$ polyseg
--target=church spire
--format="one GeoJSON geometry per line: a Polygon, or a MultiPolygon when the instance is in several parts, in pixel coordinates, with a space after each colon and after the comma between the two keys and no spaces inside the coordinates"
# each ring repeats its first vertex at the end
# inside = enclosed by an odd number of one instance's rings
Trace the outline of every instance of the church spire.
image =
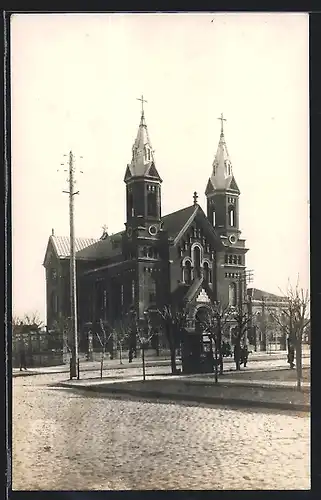
{"type": "Polygon", "coordinates": [[[216,154],[212,165],[213,167],[212,174],[210,178],[210,182],[212,189],[224,190],[227,189],[232,188],[231,184],[235,183],[233,176],[232,166],[225,139],[224,132],[224,123],[226,120],[223,116],[223,112],[219,118],[218,118],[221,122],[221,128],[219,141],[216,154]]]}
{"type": "Polygon", "coordinates": [[[141,117],[136,138],[132,148],[132,157],[131,162],[128,166],[126,172],[125,179],[129,177],[151,175],[152,171],[156,171],[154,163],[154,153],[149,136],[144,111],[144,103],[148,103],[144,99],[142,94],[141,98],[136,98],[141,101],[141,117]]]}

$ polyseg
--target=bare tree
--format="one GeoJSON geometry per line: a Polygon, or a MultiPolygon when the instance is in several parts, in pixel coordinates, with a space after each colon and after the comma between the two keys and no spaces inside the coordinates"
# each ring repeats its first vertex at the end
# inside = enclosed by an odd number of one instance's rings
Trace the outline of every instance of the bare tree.
{"type": "Polygon", "coordinates": [[[175,308],[170,305],[165,305],[162,310],[157,311],[160,316],[162,320],[162,326],[164,330],[169,346],[170,350],[171,364],[171,370],[172,374],[177,374],[176,361],[176,350],[182,337],[182,331],[185,327],[187,322],[187,314],[188,316],[187,304],[183,304],[182,308],[175,308]]]}
{"type": "Polygon", "coordinates": [[[114,337],[114,341],[116,345],[119,349],[119,358],[120,364],[123,364],[122,359],[123,348],[125,343],[129,338],[130,337],[131,329],[128,317],[127,317],[118,321],[114,327],[113,331],[114,337]]]}
{"type": "Polygon", "coordinates": [[[220,367],[220,375],[224,374],[223,373],[223,361],[222,338],[225,325],[227,324],[230,318],[230,309],[229,305],[225,305],[217,302],[208,307],[208,313],[205,317],[203,322],[203,326],[205,331],[208,335],[210,339],[210,346],[212,358],[213,358],[213,340],[214,342],[214,363],[215,383],[219,382],[218,381],[218,364],[220,367]]]}
{"type": "Polygon", "coordinates": [[[63,346],[70,355],[72,351],[69,340],[70,342],[71,327],[70,318],[62,317],[60,317],[54,321],[53,326],[53,330],[54,332],[62,335],[62,340],[63,346]]]}
{"type": "Polygon", "coordinates": [[[43,321],[40,319],[39,314],[36,310],[35,312],[27,313],[24,315],[22,320],[24,325],[27,325],[35,328],[36,331],[39,331],[43,325],[43,321]]]}
{"type": "Polygon", "coordinates": [[[136,313],[134,317],[136,333],[140,346],[142,350],[142,359],[143,377],[143,381],[147,380],[146,379],[145,358],[145,350],[154,334],[149,314],[145,311],[145,325],[139,325],[136,313]]]}
{"type": "Polygon", "coordinates": [[[12,318],[12,326],[14,327],[19,325],[23,322],[22,321],[19,316],[15,315],[13,315],[12,318]]]}
{"type": "Polygon", "coordinates": [[[305,330],[310,324],[309,310],[310,302],[310,296],[309,291],[299,287],[298,281],[295,287],[294,287],[289,284],[286,295],[284,294],[286,298],[284,308],[282,308],[282,316],[272,311],[271,312],[276,322],[286,331],[288,339],[288,356],[290,361],[290,359],[295,350],[296,358],[297,388],[300,390],[302,385],[302,344],[305,330]]]}
{"type": "Polygon", "coordinates": [[[13,333],[21,332],[23,330],[29,331],[33,330],[37,332],[40,330],[43,325],[43,323],[37,311],[34,312],[26,313],[21,317],[17,316],[18,315],[13,315],[12,320],[13,333]]]}
{"type": "Polygon", "coordinates": [[[102,319],[101,318],[99,323],[100,325],[101,334],[98,333],[97,329],[95,329],[95,332],[97,336],[99,342],[101,346],[101,354],[100,375],[101,380],[103,377],[104,359],[107,345],[111,337],[113,336],[114,332],[111,328],[111,330],[109,334],[107,334],[106,330],[103,323],[102,319]]]}

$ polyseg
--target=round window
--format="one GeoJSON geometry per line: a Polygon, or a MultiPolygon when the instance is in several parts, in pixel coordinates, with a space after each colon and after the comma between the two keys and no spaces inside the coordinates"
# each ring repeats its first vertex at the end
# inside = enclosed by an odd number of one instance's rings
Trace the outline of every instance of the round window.
{"type": "Polygon", "coordinates": [[[157,227],[153,225],[149,227],[149,233],[152,235],[156,235],[157,231],[157,227]]]}

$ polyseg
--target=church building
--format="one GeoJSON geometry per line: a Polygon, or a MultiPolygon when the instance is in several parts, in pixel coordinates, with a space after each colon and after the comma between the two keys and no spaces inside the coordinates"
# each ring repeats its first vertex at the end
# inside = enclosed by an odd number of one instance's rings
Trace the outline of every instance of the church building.
{"type": "MultiPolygon", "coordinates": [[[[76,255],[78,328],[80,333],[87,323],[96,324],[101,320],[112,323],[123,317],[130,310],[135,311],[141,321],[146,311],[161,308],[166,304],[178,306],[187,300],[189,307],[189,326],[193,330],[198,312],[210,302],[219,301],[223,304],[235,305],[241,294],[245,299],[246,289],[239,275],[244,275],[246,247],[239,228],[239,201],[240,191],[235,179],[223,129],[224,119],[221,115],[221,131],[210,177],[204,184],[207,201],[206,214],[197,201],[196,192],[191,205],[166,215],[162,213],[162,182],[161,173],[157,168],[144,114],[142,109],[137,135],[131,151],[131,159],[125,170],[124,179],[126,203],[126,215],[125,228],[116,234],[109,235],[106,230],[99,240],[76,238],[76,255]]],[[[46,273],[47,323],[49,330],[59,318],[68,318],[70,313],[69,254],[69,238],[65,236],[56,236],[53,231],[49,239],[43,265],[46,273]]]]}

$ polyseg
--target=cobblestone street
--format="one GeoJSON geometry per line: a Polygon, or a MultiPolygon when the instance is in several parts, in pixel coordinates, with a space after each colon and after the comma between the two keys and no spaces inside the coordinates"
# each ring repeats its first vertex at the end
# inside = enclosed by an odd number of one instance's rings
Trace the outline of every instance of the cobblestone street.
{"type": "Polygon", "coordinates": [[[234,410],[218,407],[149,402],[132,399],[119,399],[55,388],[47,385],[66,379],[66,374],[28,376],[13,379],[13,489],[70,489],[242,489],[309,489],[310,446],[309,419],[305,416],[281,412],[234,410]]]}

